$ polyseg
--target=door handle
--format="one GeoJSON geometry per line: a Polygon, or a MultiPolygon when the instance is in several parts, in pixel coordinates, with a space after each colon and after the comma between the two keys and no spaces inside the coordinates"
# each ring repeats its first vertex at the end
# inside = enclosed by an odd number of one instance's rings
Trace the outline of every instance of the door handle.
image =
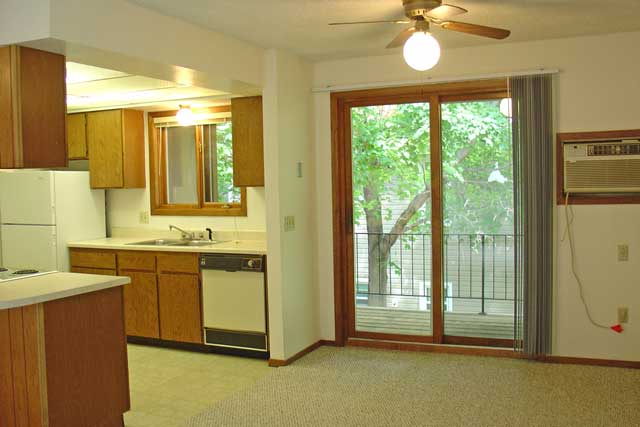
{"type": "Polygon", "coordinates": [[[347,207],[346,212],[345,218],[346,224],[345,222],[345,227],[347,234],[352,234],[353,232],[353,207],[351,206],[352,207],[347,207]]]}

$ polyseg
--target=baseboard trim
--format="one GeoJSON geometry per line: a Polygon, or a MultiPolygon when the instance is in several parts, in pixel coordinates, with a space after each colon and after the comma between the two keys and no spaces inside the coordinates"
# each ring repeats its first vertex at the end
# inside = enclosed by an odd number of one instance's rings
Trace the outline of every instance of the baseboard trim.
{"type": "Polygon", "coordinates": [[[580,357],[557,356],[552,355],[546,355],[537,357],[534,359],[545,363],[568,364],[613,367],[635,369],[640,369],[640,361],[630,361],[611,359],[584,358],[580,357]]]}
{"type": "Polygon", "coordinates": [[[304,356],[312,352],[322,346],[336,346],[335,341],[325,340],[319,340],[290,357],[284,360],[280,359],[274,359],[270,358],[268,361],[268,365],[272,367],[279,367],[286,366],[290,364],[304,356]]]}
{"type": "Polygon", "coordinates": [[[425,352],[442,353],[466,355],[514,358],[519,359],[526,357],[520,353],[509,349],[492,348],[486,347],[469,346],[438,344],[401,342],[360,339],[354,338],[350,338],[346,341],[348,346],[393,350],[425,352]]]}

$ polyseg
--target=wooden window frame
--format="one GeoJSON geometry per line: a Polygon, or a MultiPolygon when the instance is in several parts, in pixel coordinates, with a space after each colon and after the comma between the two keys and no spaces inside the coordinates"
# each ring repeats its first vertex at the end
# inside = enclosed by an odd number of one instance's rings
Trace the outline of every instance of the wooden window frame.
{"type": "MultiPolygon", "coordinates": [[[[196,126],[196,172],[198,179],[197,184],[198,204],[167,204],[166,183],[166,157],[161,138],[157,137],[158,133],[153,118],[176,116],[177,110],[170,111],[152,112],[148,114],[149,155],[150,177],[150,193],[151,215],[185,216],[247,216],[247,196],[245,187],[240,187],[240,203],[224,203],[220,202],[208,203],[204,201],[202,159],[203,153],[201,132],[200,128],[196,126]]],[[[232,111],[230,106],[220,106],[197,110],[196,113],[219,113],[232,111]]]]}
{"type": "MultiPolygon", "coordinates": [[[[586,132],[556,133],[556,201],[557,205],[564,205],[567,203],[566,194],[564,191],[564,155],[563,144],[567,141],[579,141],[610,139],[640,139],[640,129],[634,129],[630,130],[594,131],[586,132]]],[[[640,204],[640,196],[636,194],[626,195],[605,195],[583,194],[571,194],[567,202],[572,205],[593,205],[640,204]]]]}
{"type": "Polygon", "coordinates": [[[432,192],[432,221],[434,225],[432,237],[432,283],[442,283],[443,268],[442,261],[443,230],[442,225],[443,206],[442,193],[441,132],[440,108],[442,103],[509,98],[507,79],[492,79],[488,80],[362,90],[331,93],[331,131],[333,214],[334,307],[335,333],[335,344],[342,347],[355,339],[384,340],[430,344],[450,344],[513,347],[513,340],[497,340],[486,338],[444,336],[441,286],[432,286],[432,336],[421,336],[373,333],[355,330],[354,286],[353,267],[353,210],[351,178],[352,174],[350,137],[351,130],[350,111],[353,107],[422,102],[430,104],[431,143],[431,187],[438,190],[432,192]]]}

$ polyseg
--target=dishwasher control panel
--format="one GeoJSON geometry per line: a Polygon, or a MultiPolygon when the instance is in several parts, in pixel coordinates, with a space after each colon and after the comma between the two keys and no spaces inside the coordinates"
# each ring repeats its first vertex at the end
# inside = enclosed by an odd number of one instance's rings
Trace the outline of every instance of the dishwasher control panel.
{"type": "Polygon", "coordinates": [[[219,254],[200,254],[200,266],[201,270],[220,270],[233,272],[234,271],[264,272],[264,257],[259,255],[219,254]]]}

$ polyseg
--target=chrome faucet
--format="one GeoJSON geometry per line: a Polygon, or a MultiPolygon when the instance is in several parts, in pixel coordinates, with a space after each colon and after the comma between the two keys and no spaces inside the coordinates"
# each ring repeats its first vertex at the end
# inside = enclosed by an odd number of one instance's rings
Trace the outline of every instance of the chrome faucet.
{"type": "Polygon", "coordinates": [[[174,225],[169,225],[169,230],[176,230],[181,232],[182,236],[183,239],[190,240],[194,240],[195,238],[195,234],[190,232],[188,232],[174,225]]]}

